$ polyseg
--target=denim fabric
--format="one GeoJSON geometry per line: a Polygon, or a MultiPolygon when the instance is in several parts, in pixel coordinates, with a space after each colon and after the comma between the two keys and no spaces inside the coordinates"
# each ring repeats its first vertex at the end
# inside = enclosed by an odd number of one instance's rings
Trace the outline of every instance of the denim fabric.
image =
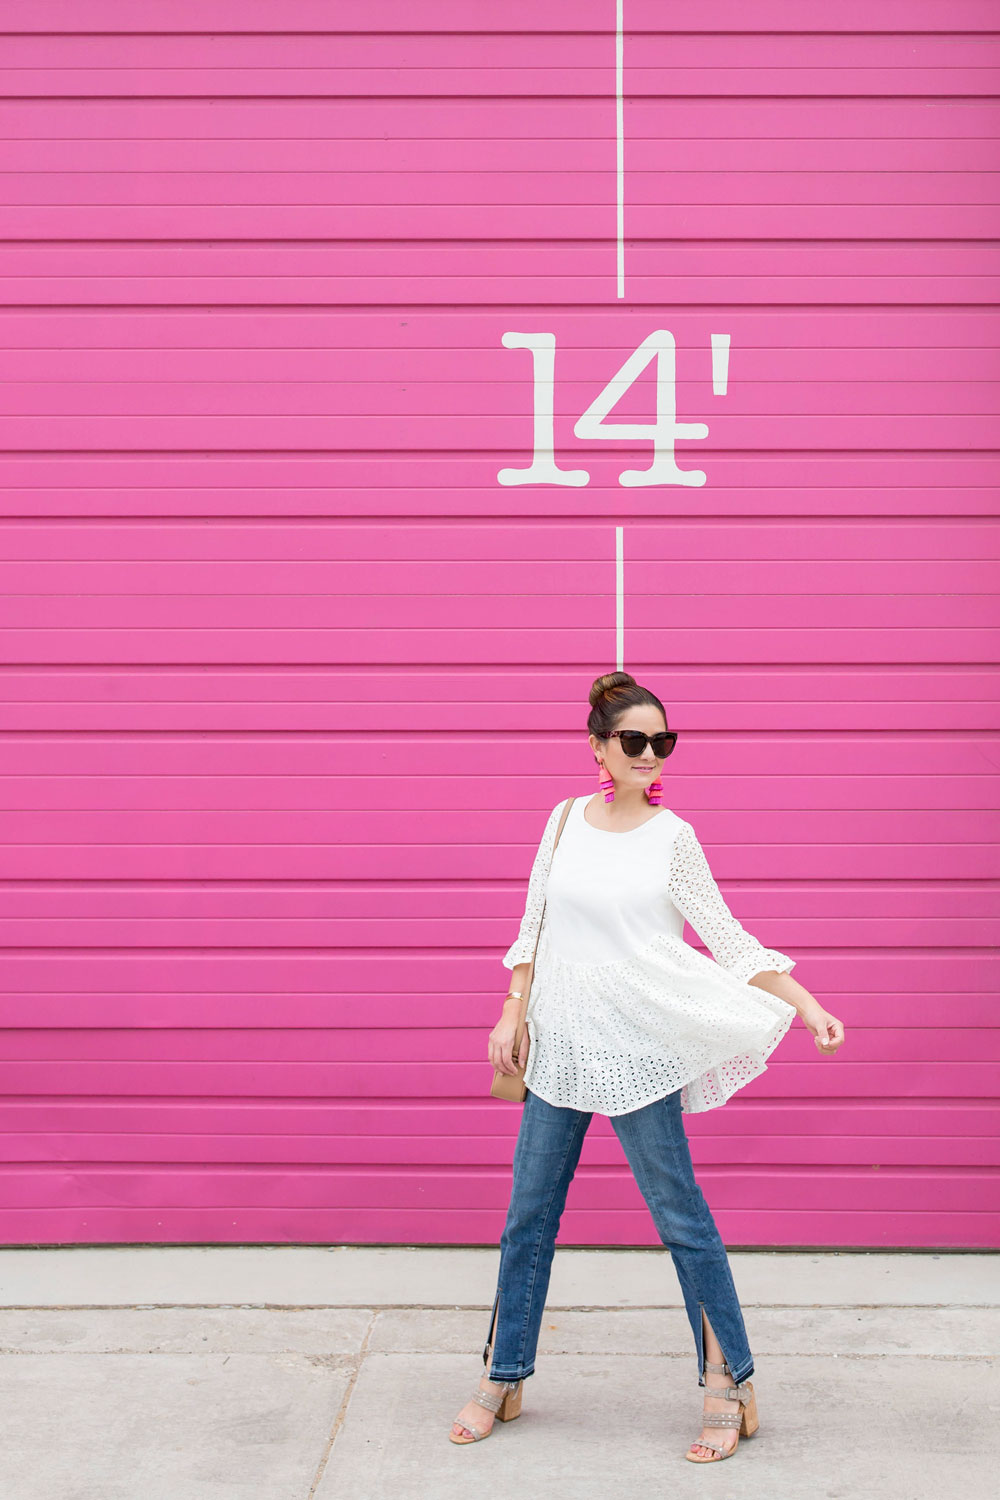
{"type": "MultiPolygon", "coordinates": [[[[753,1361],[726,1250],[694,1174],[678,1090],[635,1110],[610,1118],[662,1242],[671,1252],[695,1341],[699,1384],[705,1386],[702,1306],[736,1381],[753,1374],[753,1361]]],[[[553,1106],[529,1090],[525,1098],[514,1155],[512,1194],[500,1247],[501,1256],[494,1310],[496,1323],[489,1378],[494,1381],[522,1380],[534,1373],[536,1350],[559,1224],[593,1112],[553,1106]]]]}

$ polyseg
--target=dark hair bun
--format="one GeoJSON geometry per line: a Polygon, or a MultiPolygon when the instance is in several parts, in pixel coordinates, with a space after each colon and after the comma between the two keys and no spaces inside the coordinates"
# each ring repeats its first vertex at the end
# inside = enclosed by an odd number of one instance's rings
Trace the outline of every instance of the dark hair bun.
{"type": "Polygon", "coordinates": [[[632,685],[636,685],[635,679],[629,673],[622,671],[617,671],[597,677],[590,690],[589,699],[590,704],[593,708],[604,694],[615,688],[632,685]]]}

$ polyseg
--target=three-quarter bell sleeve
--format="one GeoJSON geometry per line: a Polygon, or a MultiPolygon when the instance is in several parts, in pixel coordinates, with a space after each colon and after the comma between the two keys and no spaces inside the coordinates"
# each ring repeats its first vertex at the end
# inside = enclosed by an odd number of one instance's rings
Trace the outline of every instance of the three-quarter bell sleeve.
{"type": "Polygon", "coordinates": [[[536,853],[529,878],[524,912],[517,937],[502,959],[502,963],[510,969],[521,963],[531,961],[542,918],[546,882],[551,864],[559,818],[567,800],[563,799],[552,811],[547,822],[536,853]]]}
{"type": "Polygon", "coordinates": [[[768,971],[789,972],[796,961],[777,950],[766,948],[742,926],[730,910],[712,874],[704,851],[691,824],[685,821],[673,845],[669,884],[670,897],[722,967],[730,971],[746,983],[759,973],[768,971]]]}

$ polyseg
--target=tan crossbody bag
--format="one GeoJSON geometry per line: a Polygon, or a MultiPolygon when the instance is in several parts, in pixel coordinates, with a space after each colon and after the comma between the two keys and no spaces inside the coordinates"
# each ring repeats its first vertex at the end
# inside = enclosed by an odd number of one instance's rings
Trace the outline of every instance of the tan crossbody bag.
{"type": "MultiPolygon", "coordinates": [[[[495,1068],[490,1094],[494,1097],[520,1103],[525,1099],[527,1091],[524,1080],[525,1062],[518,1061],[526,1028],[526,1014],[530,998],[530,992],[541,929],[545,911],[545,899],[543,905],[530,966],[519,1008],[518,1020],[513,1049],[513,1061],[517,1070],[514,1074],[506,1074],[495,1068]]],[[[560,819],[553,847],[553,858],[562,831],[575,798],[569,797],[560,819]]]]}

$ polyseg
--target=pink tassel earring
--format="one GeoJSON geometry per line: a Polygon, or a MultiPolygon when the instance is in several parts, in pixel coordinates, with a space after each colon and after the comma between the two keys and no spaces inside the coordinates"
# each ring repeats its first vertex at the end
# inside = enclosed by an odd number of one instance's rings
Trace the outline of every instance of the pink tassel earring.
{"type": "Polygon", "coordinates": [[[645,788],[648,802],[652,805],[661,805],[662,799],[662,782],[658,779],[645,788]]]}
{"type": "Polygon", "coordinates": [[[604,799],[605,803],[610,803],[614,801],[614,781],[607,772],[602,762],[598,761],[599,771],[599,788],[604,794],[604,799]]]}

